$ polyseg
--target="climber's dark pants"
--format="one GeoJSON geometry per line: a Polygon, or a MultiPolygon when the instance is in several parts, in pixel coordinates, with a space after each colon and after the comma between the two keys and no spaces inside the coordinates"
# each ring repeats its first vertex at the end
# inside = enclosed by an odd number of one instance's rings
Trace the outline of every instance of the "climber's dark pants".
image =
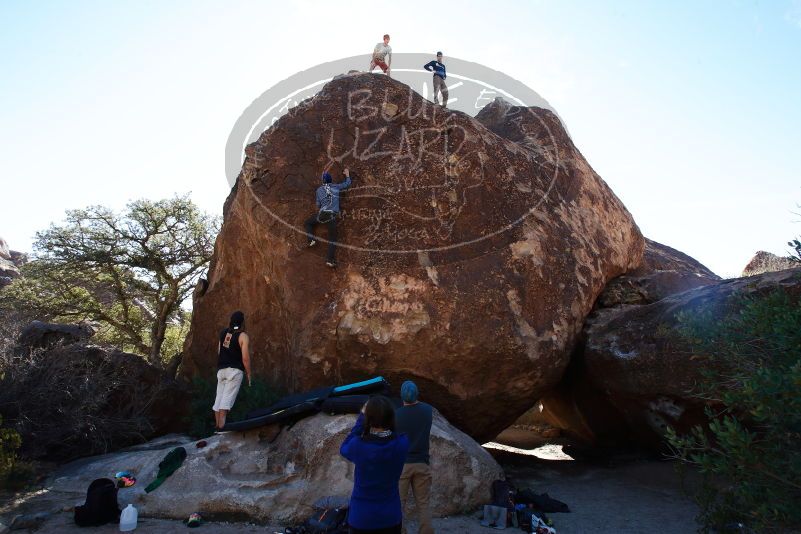
{"type": "Polygon", "coordinates": [[[329,211],[322,211],[312,216],[303,224],[309,241],[315,239],[313,232],[315,227],[318,223],[327,225],[328,233],[327,238],[329,242],[327,253],[327,261],[331,262],[335,262],[335,254],[337,235],[337,228],[336,213],[329,211]]]}
{"type": "Polygon", "coordinates": [[[442,96],[442,105],[447,108],[448,96],[448,89],[443,78],[435,74],[433,77],[433,99],[435,103],[438,103],[438,92],[440,92],[442,96]]]}

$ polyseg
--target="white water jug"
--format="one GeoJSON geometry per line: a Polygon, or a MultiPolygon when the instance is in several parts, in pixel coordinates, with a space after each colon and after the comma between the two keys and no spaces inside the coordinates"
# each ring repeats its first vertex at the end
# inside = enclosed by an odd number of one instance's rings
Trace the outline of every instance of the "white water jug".
{"type": "Polygon", "coordinates": [[[119,530],[122,532],[132,531],[137,527],[138,513],[137,509],[130,503],[122,512],[120,517],[119,530]]]}

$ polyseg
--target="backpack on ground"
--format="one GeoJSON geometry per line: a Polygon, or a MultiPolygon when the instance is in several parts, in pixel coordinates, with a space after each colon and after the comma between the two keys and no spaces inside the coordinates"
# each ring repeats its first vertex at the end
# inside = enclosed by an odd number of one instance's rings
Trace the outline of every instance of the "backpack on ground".
{"type": "Polygon", "coordinates": [[[553,526],[553,521],[543,513],[534,510],[526,504],[516,504],[516,514],[519,528],[528,533],[539,534],[555,534],[556,530],[553,526]]]}
{"type": "Polygon", "coordinates": [[[532,490],[527,488],[521,490],[515,495],[515,503],[530,505],[535,509],[543,512],[552,513],[570,513],[568,505],[556,499],[551,498],[547,493],[537,494],[532,490]]]}
{"type": "Polygon", "coordinates": [[[285,528],[285,534],[348,534],[348,528],[347,522],[348,512],[348,508],[323,508],[321,509],[316,509],[312,516],[300,526],[285,528]]]}
{"type": "Polygon", "coordinates": [[[76,506],[74,512],[74,517],[75,523],[79,526],[96,526],[119,521],[121,511],[118,504],[117,495],[118,490],[116,484],[108,478],[95,479],[90,485],[88,489],[85,504],[80,506],[76,506]]]}

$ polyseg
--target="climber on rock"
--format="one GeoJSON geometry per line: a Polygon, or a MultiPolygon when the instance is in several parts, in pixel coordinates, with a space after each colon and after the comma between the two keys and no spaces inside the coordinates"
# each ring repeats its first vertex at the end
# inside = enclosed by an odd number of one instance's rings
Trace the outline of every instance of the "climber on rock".
{"type": "Polygon", "coordinates": [[[317,213],[305,221],[304,226],[308,240],[308,247],[314,246],[317,242],[313,233],[316,224],[326,224],[328,228],[328,247],[326,265],[332,268],[336,268],[335,254],[337,235],[337,218],[340,213],[340,192],[348,188],[351,184],[351,178],[348,167],[343,170],[345,181],[338,183],[332,183],[332,175],[327,171],[322,174],[323,184],[316,189],[316,199],[317,213]]]}
{"type": "Polygon", "coordinates": [[[215,400],[213,407],[216,430],[221,431],[225,425],[227,415],[233,406],[244,377],[246,376],[248,385],[251,386],[251,371],[249,347],[249,337],[244,331],[245,316],[243,312],[237,311],[231,315],[228,328],[222,330],[219,336],[218,353],[217,377],[218,381],[215,400]]]}
{"type": "Polygon", "coordinates": [[[383,42],[380,42],[375,45],[370,65],[368,72],[372,72],[376,66],[380,67],[386,75],[390,76],[392,54],[392,50],[389,45],[390,37],[387,33],[383,37],[383,42]]]}
{"type": "Polygon", "coordinates": [[[443,55],[441,51],[438,51],[436,55],[436,60],[433,60],[422,67],[426,70],[433,73],[433,95],[434,103],[439,103],[438,98],[438,92],[440,92],[442,96],[442,106],[447,108],[448,90],[445,84],[446,74],[446,70],[445,66],[442,62],[443,55]]]}

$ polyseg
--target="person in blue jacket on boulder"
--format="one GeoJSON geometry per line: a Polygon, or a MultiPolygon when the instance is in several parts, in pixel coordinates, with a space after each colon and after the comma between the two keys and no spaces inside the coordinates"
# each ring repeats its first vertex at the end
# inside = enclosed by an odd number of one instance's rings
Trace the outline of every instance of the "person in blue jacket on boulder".
{"type": "Polygon", "coordinates": [[[438,51],[436,55],[437,59],[430,62],[422,67],[429,72],[433,72],[433,94],[435,103],[439,103],[438,98],[438,92],[441,92],[443,103],[442,102],[443,107],[447,107],[448,94],[448,90],[445,83],[446,75],[446,68],[442,61],[443,55],[441,51],[438,51]]]}
{"type": "Polygon", "coordinates": [[[335,257],[337,234],[337,218],[340,214],[340,194],[350,186],[352,182],[349,169],[345,168],[343,172],[345,180],[339,183],[332,183],[332,175],[327,171],[322,174],[322,184],[316,189],[315,200],[318,212],[305,221],[304,226],[308,240],[308,246],[313,247],[317,242],[314,235],[314,227],[318,224],[326,224],[328,228],[328,245],[326,265],[332,268],[336,268],[335,257]]]}
{"type": "Polygon", "coordinates": [[[398,435],[395,431],[395,411],[390,399],[380,395],[373,397],[366,403],[353,428],[342,444],[340,450],[341,455],[354,464],[354,485],[349,505],[348,520],[350,534],[400,534],[402,527],[402,509],[399,488],[399,481],[409,449],[409,442],[405,434],[398,435]]]}

